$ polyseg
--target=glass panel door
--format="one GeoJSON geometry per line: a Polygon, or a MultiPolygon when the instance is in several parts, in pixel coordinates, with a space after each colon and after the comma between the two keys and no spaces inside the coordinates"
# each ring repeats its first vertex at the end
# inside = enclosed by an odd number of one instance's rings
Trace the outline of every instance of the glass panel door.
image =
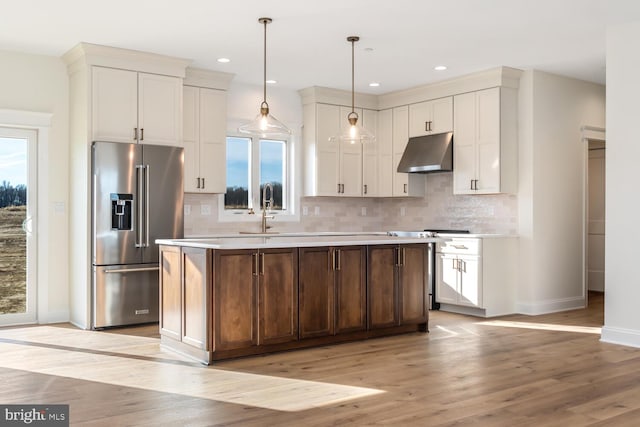
{"type": "Polygon", "coordinates": [[[36,154],[37,133],[33,130],[6,128],[0,128],[0,325],[32,323],[36,320],[35,274],[36,232],[35,210],[36,204],[35,186],[37,177],[36,154]]]}

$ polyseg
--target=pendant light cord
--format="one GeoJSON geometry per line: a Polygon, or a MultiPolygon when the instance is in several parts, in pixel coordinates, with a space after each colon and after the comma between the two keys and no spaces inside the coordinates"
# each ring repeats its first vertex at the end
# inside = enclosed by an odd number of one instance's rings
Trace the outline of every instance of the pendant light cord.
{"type": "Polygon", "coordinates": [[[354,57],[354,53],[355,39],[351,39],[352,49],[352,112],[355,112],[355,106],[354,97],[355,99],[354,90],[355,92],[354,85],[355,87],[354,80],[355,82],[354,74],[355,76],[354,67],[354,62],[355,64],[354,57]]]}
{"type": "Polygon", "coordinates": [[[265,20],[263,20],[264,24],[264,36],[263,57],[264,61],[263,62],[263,103],[267,104],[266,103],[266,81],[267,71],[266,73],[267,68],[266,61],[267,61],[266,57],[267,43],[267,26],[268,22],[265,18],[265,20]]]}

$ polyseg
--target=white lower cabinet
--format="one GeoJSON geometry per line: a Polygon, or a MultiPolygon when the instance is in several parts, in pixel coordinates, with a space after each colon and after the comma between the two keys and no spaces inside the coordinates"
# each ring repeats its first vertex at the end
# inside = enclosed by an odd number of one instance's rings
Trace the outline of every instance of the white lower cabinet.
{"type": "Polygon", "coordinates": [[[450,241],[439,243],[437,248],[436,277],[436,288],[435,297],[441,310],[488,317],[510,314],[515,312],[515,297],[517,274],[517,237],[490,237],[488,238],[454,238],[450,241]]]}

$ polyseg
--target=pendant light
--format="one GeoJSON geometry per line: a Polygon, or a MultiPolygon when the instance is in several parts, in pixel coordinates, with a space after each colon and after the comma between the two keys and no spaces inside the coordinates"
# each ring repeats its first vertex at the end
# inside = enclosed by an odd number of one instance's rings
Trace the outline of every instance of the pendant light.
{"type": "Polygon", "coordinates": [[[359,115],[355,112],[355,108],[354,69],[354,56],[355,42],[359,41],[359,36],[349,36],[346,40],[352,44],[352,66],[351,81],[352,85],[351,98],[351,111],[347,116],[349,126],[338,135],[329,138],[329,142],[341,142],[353,144],[358,143],[371,143],[375,141],[375,135],[370,132],[359,124],[358,123],[359,115]]]}
{"type": "Polygon", "coordinates": [[[253,121],[239,127],[238,131],[244,134],[257,135],[263,138],[273,138],[287,136],[291,134],[291,130],[281,122],[271,115],[269,110],[269,106],[266,100],[266,50],[267,42],[266,44],[267,24],[273,22],[271,18],[264,17],[259,19],[258,22],[264,25],[264,47],[263,52],[264,56],[263,69],[263,100],[260,106],[260,112],[253,121]]]}

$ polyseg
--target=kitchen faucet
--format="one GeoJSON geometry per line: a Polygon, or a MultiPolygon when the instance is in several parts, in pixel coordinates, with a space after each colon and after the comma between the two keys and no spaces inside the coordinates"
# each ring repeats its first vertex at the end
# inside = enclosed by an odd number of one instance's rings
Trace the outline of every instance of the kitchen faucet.
{"type": "Polygon", "coordinates": [[[273,187],[271,183],[266,183],[263,185],[262,204],[262,227],[261,229],[262,233],[266,233],[268,229],[272,227],[267,225],[267,219],[273,219],[275,215],[267,215],[267,210],[271,208],[273,204],[273,187]],[[267,190],[269,190],[270,197],[271,198],[267,199],[267,190]]]}

